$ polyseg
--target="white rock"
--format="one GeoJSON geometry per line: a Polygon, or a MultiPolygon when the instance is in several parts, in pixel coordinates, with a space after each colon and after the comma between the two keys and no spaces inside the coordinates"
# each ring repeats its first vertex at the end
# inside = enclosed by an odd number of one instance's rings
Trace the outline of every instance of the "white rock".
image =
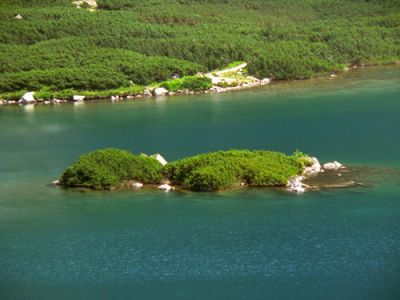
{"type": "Polygon", "coordinates": [[[340,163],[336,161],[332,162],[330,162],[323,165],[323,168],[326,170],[338,170],[344,166],[340,163]]]}
{"type": "Polygon", "coordinates": [[[154,91],[154,95],[157,96],[164,96],[168,94],[168,90],[164,88],[160,87],[158,89],[157,87],[154,91]]]}
{"type": "Polygon", "coordinates": [[[8,99],[7,104],[16,104],[17,102],[13,100],[9,100],[8,99]]]}
{"type": "Polygon", "coordinates": [[[51,183],[54,185],[60,185],[60,183],[61,185],[60,180],[56,180],[51,183]]]}
{"type": "Polygon", "coordinates": [[[144,96],[152,96],[153,94],[152,95],[152,90],[150,89],[145,89],[144,92],[144,96]]]}
{"type": "Polygon", "coordinates": [[[19,103],[23,104],[36,103],[36,99],[34,97],[35,92],[28,92],[27,94],[26,92],[18,102],[19,103]]]}
{"type": "Polygon", "coordinates": [[[305,188],[303,186],[299,185],[294,185],[296,186],[291,186],[288,190],[288,191],[298,193],[303,193],[305,192],[305,188]]]}
{"type": "Polygon", "coordinates": [[[74,95],[73,97],[73,101],[80,102],[84,101],[85,97],[85,96],[78,95],[74,95]]]}
{"type": "Polygon", "coordinates": [[[268,78],[265,78],[261,80],[260,83],[262,85],[266,85],[270,83],[272,81],[268,78]]]}
{"type": "Polygon", "coordinates": [[[111,96],[111,100],[114,101],[118,101],[120,99],[119,96],[111,96]]]}
{"type": "Polygon", "coordinates": [[[13,18],[16,19],[23,19],[23,17],[19,14],[18,14],[13,18]]]}
{"type": "Polygon", "coordinates": [[[47,100],[46,100],[42,102],[46,105],[47,105],[51,103],[51,101],[47,100]]]}
{"type": "Polygon", "coordinates": [[[286,188],[288,191],[297,193],[301,193],[305,192],[305,187],[307,186],[303,184],[302,181],[305,178],[302,176],[297,176],[289,180],[286,186],[286,188]]]}
{"type": "Polygon", "coordinates": [[[309,157],[309,158],[312,162],[312,165],[304,169],[304,173],[307,174],[311,175],[312,174],[316,174],[320,172],[321,172],[321,166],[317,158],[313,157],[309,157]]]}
{"type": "Polygon", "coordinates": [[[133,182],[132,185],[132,187],[137,188],[141,188],[145,185],[143,183],[137,182],[133,182]]]}
{"type": "Polygon", "coordinates": [[[174,190],[175,188],[167,184],[163,184],[163,185],[158,186],[158,189],[161,189],[167,192],[171,190],[174,190]]]}
{"type": "Polygon", "coordinates": [[[162,155],[158,154],[153,154],[155,155],[150,156],[156,159],[160,164],[164,166],[165,165],[168,163],[164,157],[162,155]]]}
{"type": "Polygon", "coordinates": [[[56,104],[58,104],[62,102],[62,100],[58,99],[55,99],[51,100],[51,103],[56,104]]]}

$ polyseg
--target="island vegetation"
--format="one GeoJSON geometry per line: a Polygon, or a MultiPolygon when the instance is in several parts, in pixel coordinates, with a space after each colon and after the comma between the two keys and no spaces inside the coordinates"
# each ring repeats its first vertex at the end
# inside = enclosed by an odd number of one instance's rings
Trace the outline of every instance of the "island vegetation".
{"type": "Polygon", "coordinates": [[[36,99],[69,98],[76,93],[90,97],[118,95],[134,95],[143,92],[147,85],[157,86],[164,85],[170,92],[182,88],[195,90],[208,89],[210,84],[207,79],[190,77],[197,74],[223,68],[234,61],[246,61],[249,75],[280,80],[308,78],[338,72],[351,65],[394,63],[400,58],[400,0],[377,0],[363,1],[341,0],[300,0],[153,0],[149,1],[113,0],[83,1],[78,7],[69,0],[2,0],[0,4],[0,99],[19,99],[26,91],[36,91],[36,99]]]}
{"type": "Polygon", "coordinates": [[[83,187],[93,189],[103,189],[107,190],[129,185],[128,182],[138,182],[146,184],[157,185],[163,183],[168,183],[186,189],[196,191],[213,191],[229,189],[242,185],[259,187],[280,186],[285,186],[290,179],[300,174],[311,162],[303,153],[297,152],[289,156],[279,152],[267,151],[234,150],[213,152],[194,156],[163,165],[156,158],[142,154],[134,154],[130,151],[110,148],[93,151],[83,155],[71,166],[66,169],[61,177],[60,184],[66,187],[83,187]]]}

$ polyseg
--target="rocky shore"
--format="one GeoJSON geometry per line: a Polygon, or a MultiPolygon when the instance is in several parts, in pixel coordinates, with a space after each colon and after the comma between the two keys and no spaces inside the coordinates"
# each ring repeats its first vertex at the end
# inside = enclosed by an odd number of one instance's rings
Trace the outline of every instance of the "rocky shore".
{"type": "Polygon", "coordinates": [[[34,104],[51,105],[65,103],[80,103],[89,100],[93,100],[108,99],[112,101],[129,100],[141,99],[155,97],[161,97],[183,95],[193,95],[215,93],[220,93],[239,90],[268,85],[272,81],[268,78],[260,79],[246,75],[246,71],[247,63],[243,63],[235,67],[203,74],[204,73],[200,73],[195,76],[211,78],[212,87],[208,89],[200,91],[195,91],[187,89],[174,91],[168,91],[165,87],[154,85],[156,86],[149,86],[144,88],[143,92],[133,94],[123,95],[117,94],[105,97],[103,96],[87,96],[78,94],[72,95],[70,99],[55,99],[47,100],[36,97],[36,93],[31,91],[26,93],[18,100],[8,100],[0,99],[0,105],[21,105],[34,104]]]}
{"type": "Polygon", "coordinates": [[[356,180],[353,170],[346,167],[338,161],[328,162],[322,165],[320,163],[316,157],[308,157],[311,163],[310,166],[306,167],[303,172],[299,175],[290,179],[286,187],[287,191],[295,193],[302,193],[315,190],[337,188],[344,188],[362,186],[364,185],[356,180]]]}

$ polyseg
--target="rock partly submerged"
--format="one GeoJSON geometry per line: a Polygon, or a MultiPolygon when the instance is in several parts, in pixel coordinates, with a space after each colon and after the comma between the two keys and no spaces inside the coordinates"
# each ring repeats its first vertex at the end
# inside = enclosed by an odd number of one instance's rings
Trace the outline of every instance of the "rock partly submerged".
{"type": "Polygon", "coordinates": [[[143,183],[137,182],[132,182],[131,185],[131,187],[138,189],[139,188],[141,188],[145,185],[143,183]]]}
{"type": "Polygon", "coordinates": [[[301,175],[296,176],[290,179],[289,180],[286,186],[286,190],[292,192],[299,193],[303,193],[308,190],[312,189],[316,190],[322,188],[329,188],[350,187],[358,185],[355,181],[343,181],[337,182],[336,178],[340,178],[342,174],[338,172],[334,172],[335,176],[333,178],[331,174],[324,176],[326,175],[321,174],[326,170],[333,171],[337,171],[341,170],[345,168],[341,163],[337,161],[325,163],[322,168],[320,163],[317,158],[313,157],[308,157],[309,163],[304,169],[301,175]],[[313,178],[314,185],[309,185],[304,183],[304,181],[309,179],[313,178]],[[327,178],[329,182],[324,182],[327,178]]]}
{"type": "Polygon", "coordinates": [[[335,170],[335,171],[340,169],[344,167],[343,166],[340,162],[336,161],[332,162],[329,162],[324,164],[323,167],[326,170],[335,170]]]}
{"type": "Polygon", "coordinates": [[[168,95],[168,90],[162,87],[160,87],[155,89],[154,88],[153,94],[154,92],[154,96],[164,96],[168,95]]]}
{"type": "Polygon", "coordinates": [[[36,103],[36,100],[34,96],[35,94],[35,92],[28,92],[24,94],[18,102],[20,104],[32,104],[36,103]]]}
{"type": "Polygon", "coordinates": [[[306,166],[303,173],[310,175],[315,174],[319,174],[317,173],[321,172],[321,165],[317,158],[313,157],[309,157],[311,164],[310,166],[306,166]]]}
{"type": "Polygon", "coordinates": [[[286,189],[290,192],[300,193],[304,193],[306,191],[306,187],[304,183],[302,181],[306,177],[302,176],[297,176],[290,179],[289,180],[287,184],[286,189]]]}
{"type": "Polygon", "coordinates": [[[168,184],[163,184],[159,186],[158,185],[158,189],[159,189],[163,190],[167,192],[176,189],[168,184]]]}
{"type": "Polygon", "coordinates": [[[73,101],[78,102],[83,102],[85,100],[85,96],[79,95],[74,95],[73,97],[73,101]]]}

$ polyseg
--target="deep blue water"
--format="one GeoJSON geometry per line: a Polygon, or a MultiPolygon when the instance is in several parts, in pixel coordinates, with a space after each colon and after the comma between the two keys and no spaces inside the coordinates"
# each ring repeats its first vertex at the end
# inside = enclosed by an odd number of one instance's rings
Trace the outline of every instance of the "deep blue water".
{"type": "Polygon", "coordinates": [[[33,112],[17,107],[0,107],[0,299],[331,299],[400,299],[400,93],[400,67],[366,69],[346,74],[332,80],[326,79],[276,84],[263,88],[238,93],[113,103],[105,102],[87,103],[80,106],[69,105],[36,107],[33,112]],[[161,153],[169,160],[208,151],[233,148],[271,149],[290,153],[296,149],[315,155],[323,162],[336,159],[350,166],[367,166],[364,177],[367,183],[365,187],[325,190],[298,195],[270,189],[260,189],[213,193],[166,193],[155,191],[82,192],[55,188],[49,184],[80,154],[98,147],[125,147],[136,152],[161,153]]]}

